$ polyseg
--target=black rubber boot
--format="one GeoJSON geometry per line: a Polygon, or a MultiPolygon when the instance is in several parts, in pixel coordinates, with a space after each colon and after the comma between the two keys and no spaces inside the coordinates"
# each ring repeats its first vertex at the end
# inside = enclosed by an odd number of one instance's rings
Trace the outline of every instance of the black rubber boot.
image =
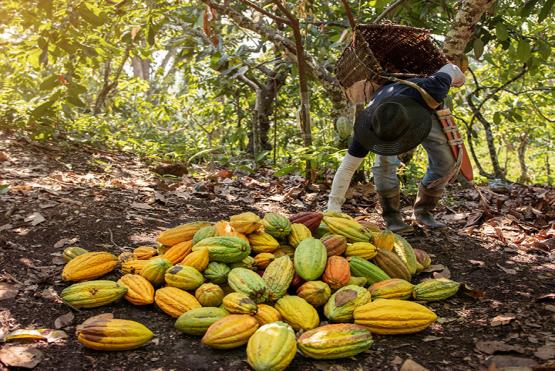
{"type": "Polygon", "coordinates": [[[405,223],[402,218],[400,211],[400,188],[395,188],[390,190],[378,192],[379,200],[382,210],[382,216],[389,230],[399,234],[413,232],[413,227],[405,223]]]}
{"type": "Polygon", "coordinates": [[[446,228],[445,224],[437,221],[432,214],[433,209],[436,207],[444,192],[444,189],[427,189],[422,185],[420,185],[417,197],[414,206],[414,212],[413,216],[418,224],[424,227],[432,229],[446,228]]]}

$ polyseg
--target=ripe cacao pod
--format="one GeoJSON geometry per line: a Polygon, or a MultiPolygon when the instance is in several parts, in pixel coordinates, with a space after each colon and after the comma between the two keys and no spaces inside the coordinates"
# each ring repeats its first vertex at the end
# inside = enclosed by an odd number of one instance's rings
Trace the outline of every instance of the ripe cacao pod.
{"type": "Polygon", "coordinates": [[[292,224],[291,225],[291,232],[288,237],[289,246],[290,245],[294,248],[296,248],[302,240],[312,237],[311,231],[303,224],[298,223],[294,223],[292,224]]]}
{"type": "Polygon", "coordinates": [[[165,281],[168,286],[176,287],[187,291],[194,290],[204,283],[204,278],[202,274],[194,268],[190,266],[182,265],[178,264],[168,269],[165,274],[165,281]]]}
{"type": "Polygon", "coordinates": [[[345,256],[357,256],[368,260],[373,258],[377,255],[377,251],[376,247],[372,244],[368,242],[355,242],[355,243],[348,245],[345,251],[345,256]]]}
{"type": "Polygon", "coordinates": [[[177,320],[175,324],[176,329],[179,331],[189,335],[193,335],[197,336],[204,335],[208,328],[215,322],[224,317],[230,315],[224,308],[210,307],[203,307],[189,310],[180,316],[177,320]]]}
{"type": "Polygon", "coordinates": [[[88,252],[86,249],[80,247],[74,246],[70,246],[72,247],[67,247],[63,252],[63,258],[66,263],[78,256],[88,252]]]}
{"type": "Polygon", "coordinates": [[[253,317],[249,315],[232,314],[222,318],[215,322],[208,328],[201,341],[203,344],[216,349],[230,349],[242,346],[247,343],[249,339],[259,327],[258,321],[253,317]]]}
{"type": "Polygon", "coordinates": [[[326,268],[322,276],[322,280],[326,283],[333,289],[338,289],[348,284],[351,276],[349,262],[345,258],[338,256],[332,256],[328,258],[326,268]]]}
{"type": "Polygon", "coordinates": [[[414,286],[413,295],[414,299],[420,301],[437,301],[446,299],[454,295],[459,291],[460,283],[444,278],[440,278],[438,279],[429,279],[422,282],[414,286]]]}
{"type": "Polygon", "coordinates": [[[140,274],[155,286],[160,286],[164,282],[165,272],[172,266],[171,262],[164,258],[159,257],[157,258],[153,258],[147,261],[146,262],[141,271],[140,274]]]}
{"type": "Polygon", "coordinates": [[[257,311],[254,317],[255,317],[261,326],[270,323],[282,320],[281,314],[273,307],[269,305],[265,304],[257,304],[257,311]]]}
{"type": "Polygon", "coordinates": [[[79,281],[92,280],[102,276],[112,271],[118,265],[118,258],[114,255],[107,252],[87,252],[75,257],[66,264],[62,272],[62,279],[65,281],[79,281]]]}
{"type": "Polygon", "coordinates": [[[347,246],[347,241],[346,237],[340,235],[334,234],[328,234],[321,238],[321,240],[325,247],[327,251],[327,257],[343,255],[346,250],[347,246]]]}
{"type": "Polygon", "coordinates": [[[279,243],[274,237],[267,233],[263,232],[258,232],[247,235],[248,239],[253,252],[256,253],[271,253],[279,248],[279,243]]]}
{"type": "Polygon", "coordinates": [[[189,310],[202,307],[194,296],[183,290],[173,287],[164,287],[157,290],[155,294],[155,303],[164,312],[172,317],[177,318],[189,310]]]}
{"type": "Polygon", "coordinates": [[[324,217],[335,217],[344,219],[349,220],[355,220],[354,218],[347,214],[342,212],[330,211],[325,211],[323,214],[324,217]]]}
{"type": "Polygon", "coordinates": [[[229,264],[230,268],[234,269],[235,268],[243,268],[251,270],[255,269],[254,268],[254,258],[251,256],[246,256],[245,258],[240,261],[232,263],[229,264]]]}
{"type": "Polygon", "coordinates": [[[303,279],[308,281],[317,279],[321,276],[325,269],[327,261],[327,253],[323,243],[319,240],[311,237],[303,240],[296,249],[294,255],[294,265],[296,273],[303,279]]]}
{"type": "Polygon", "coordinates": [[[200,250],[194,251],[189,254],[181,261],[181,265],[190,266],[196,269],[197,271],[202,272],[205,270],[209,263],[209,254],[207,249],[202,249],[200,250]]]}
{"type": "Polygon", "coordinates": [[[265,282],[260,275],[251,270],[243,268],[233,268],[228,275],[228,284],[234,291],[242,293],[253,299],[257,303],[263,303],[268,297],[268,291],[265,282]]]}
{"type": "Polygon", "coordinates": [[[176,244],[171,247],[165,252],[164,251],[163,257],[169,261],[174,265],[182,261],[187,255],[191,253],[192,249],[192,240],[186,241],[176,244]]]}
{"type": "Polygon", "coordinates": [[[399,257],[393,252],[388,250],[382,249],[378,249],[378,252],[374,260],[378,266],[392,278],[398,278],[403,279],[410,282],[411,278],[411,275],[407,267],[399,257]]]}
{"type": "Polygon", "coordinates": [[[417,303],[403,300],[389,299],[377,299],[377,300],[358,307],[354,311],[353,315],[356,324],[366,326],[372,333],[381,334],[404,334],[415,333],[424,330],[437,319],[436,314],[429,309],[417,303]]]}
{"type": "Polygon", "coordinates": [[[120,263],[120,264],[127,261],[134,260],[136,259],[134,254],[130,252],[126,251],[127,252],[122,252],[122,253],[118,255],[118,263],[120,263]]]}
{"type": "Polygon", "coordinates": [[[286,245],[280,245],[278,249],[273,252],[274,256],[277,258],[284,256],[288,256],[292,259],[293,259],[295,251],[295,250],[292,246],[286,245]]]}
{"type": "Polygon", "coordinates": [[[323,214],[319,212],[302,212],[293,215],[289,217],[290,223],[297,223],[304,224],[313,234],[320,224],[323,218],[323,214]]]}
{"type": "Polygon", "coordinates": [[[156,240],[161,244],[167,246],[172,246],[179,243],[186,241],[192,241],[194,234],[200,229],[211,224],[207,222],[202,221],[198,222],[194,222],[181,225],[168,229],[160,233],[156,240]]]}
{"type": "Polygon", "coordinates": [[[244,234],[249,234],[259,230],[262,226],[261,220],[259,216],[252,212],[245,212],[240,214],[231,216],[230,221],[231,226],[238,232],[244,234]]]}
{"type": "Polygon", "coordinates": [[[376,248],[390,251],[393,249],[395,238],[394,233],[387,229],[380,232],[373,234],[373,242],[376,247],[376,248]]]}
{"type": "Polygon", "coordinates": [[[297,295],[305,300],[314,307],[317,308],[325,304],[329,299],[331,295],[331,290],[328,284],[324,282],[320,281],[309,281],[302,284],[296,291],[297,295]]]}
{"type": "Polygon", "coordinates": [[[94,350],[113,351],[117,351],[135,349],[142,346],[152,339],[153,333],[145,326],[137,322],[128,320],[108,318],[98,318],[98,316],[85,321],[82,325],[77,327],[76,333],[78,341],[86,347],[94,350]]]}
{"type": "Polygon", "coordinates": [[[304,356],[316,359],[335,359],[351,357],[368,350],[373,343],[371,333],[366,327],[352,324],[329,324],[303,333],[298,339],[298,345],[301,352],[304,356]]]}
{"type": "Polygon", "coordinates": [[[221,287],[215,284],[209,283],[205,283],[196,289],[195,294],[196,298],[203,307],[217,307],[221,305],[225,295],[221,287]]]}
{"type": "Polygon", "coordinates": [[[217,284],[222,284],[227,282],[227,278],[230,271],[231,270],[226,264],[218,262],[210,262],[206,268],[203,273],[206,279],[211,282],[217,284]]]}
{"type": "Polygon", "coordinates": [[[248,363],[253,369],[258,371],[267,370],[284,370],[291,362],[295,356],[297,348],[295,333],[289,325],[280,321],[261,326],[249,339],[246,350],[248,363]]]}
{"type": "Polygon", "coordinates": [[[275,238],[281,238],[285,237],[289,235],[291,231],[291,224],[289,220],[285,217],[279,214],[270,212],[266,213],[262,222],[265,232],[271,235],[275,238]]]}
{"type": "Polygon", "coordinates": [[[211,237],[202,240],[193,246],[193,251],[197,251],[206,248],[209,254],[209,258],[211,262],[231,263],[240,261],[250,254],[250,245],[242,239],[235,237],[211,237]]]}
{"type": "Polygon", "coordinates": [[[117,282],[106,280],[94,280],[74,284],[64,289],[61,293],[61,299],[68,305],[74,308],[93,308],[109,304],[119,299],[125,295],[127,291],[126,287],[120,286],[117,282]]]}
{"type": "Polygon", "coordinates": [[[236,231],[229,222],[223,220],[214,224],[215,232],[215,237],[233,237],[241,239],[248,243],[248,240],[246,236],[236,231]]]}
{"type": "Polygon", "coordinates": [[[271,253],[260,253],[254,256],[254,265],[257,269],[262,270],[266,269],[266,268],[271,262],[275,260],[276,257],[271,253]]]}
{"type": "Polygon", "coordinates": [[[316,238],[323,238],[325,235],[330,234],[330,231],[328,227],[325,223],[321,222],[320,224],[313,233],[313,236],[316,238]]]}
{"type": "Polygon", "coordinates": [[[345,237],[352,242],[368,242],[369,240],[368,236],[364,233],[364,229],[359,223],[354,220],[341,217],[324,216],[323,221],[328,227],[331,233],[341,235],[345,237]]]}
{"type": "Polygon", "coordinates": [[[348,285],[355,285],[363,287],[366,286],[367,282],[367,278],[363,277],[361,277],[351,276],[348,285]]]}
{"type": "Polygon", "coordinates": [[[283,256],[270,263],[264,272],[262,278],[266,285],[268,292],[268,298],[270,301],[274,301],[284,296],[295,274],[295,270],[292,262],[289,256],[283,256]]]}
{"type": "Polygon", "coordinates": [[[123,296],[126,300],[135,305],[146,305],[154,303],[154,289],[151,283],[147,280],[141,276],[137,274],[126,274],[120,278],[117,282],[121,286],[127,288],[127,293],[123,296]]]}
{"type": "Polygon", "coordinates": [[[413,249],[414,252],[418,263],[423,267],[423,269],[430,267],[431,263],[431,259],[427,252],[423,250],[419,249],[413,249]]]}
{"type": "Polygon", "coordinates": [[[310,305],[307,301],[297,296],[292,296],[286,295],[278,300],[275,305],[275,307],[280,313],[284,320],[296,330],[301,330],[299,329],[308,330],[317,327],[319,323],[319,317],[314,307],[310,305]]]}
{"type": "Polygon", "coordinates": [[[353,256],[353,257],[348,258],[352,276],[365,277],[370,285],[371,284],[385,280],[391,278],[379,267],[360,257],[353,256]]]}
{"type": "Polygon", "coordinates": [[[256,314],[258,309],[256,303],[250,298],[246,295],[242,293],[238,292],[234,292],[224,296],[223,301],[223,307],[229,312],[233,314],[247,314],[252,315],[256,314]]]}
{"type": "Polygon", "coordinates": [[[148,263],[148,260],[131,260],[125,262],[121,264],[121,271],[125,274],[140,274],[145,265],[148,263]]]}
{"type": "Polygon", "coordinates": [[[155,247],[149,246],[139,246],[133,250],[133,254],[135,257],[135,259],[142,260],[147,260],[153,257],[157,254],[157,250],[155,247]]]}
{"type": "Polygon", "coordinates": [[[206,238],[212,237],[216,236],[216,230],[214,226],[210,225],[209,225],[199,229],[194,235],[192,240],[192,244],[194,245],[206,238]]]}
{"type": "Polygon", "coordinates": [[[371,295],[365,288],[354,285],[343,287],[334,293],[327,302],[324,307],[324,314],[331,322],[351,322],[353,318],[353,312],[356,307],[366,304],[371,301],[371,295]]]}
{"type": "Polygon", "coordinates": [[[416,273],[417,264],[417,260],[414,251],[408,241],[402,237],[398,235],[394,234],[395,240],[393,248],[393,252],[398,256],[408,269],[410,274],[413,275],[416,273]]]}
{"type": "Polygon", "coordinates": [[[409,282],[405,280],[396,278],[390,279],[375,283],[369,287],[368,291],[371,293],[373,300],[378,299],[397,299],[401,300],[408,299],[411,297],[414,285],[409,282]]]}

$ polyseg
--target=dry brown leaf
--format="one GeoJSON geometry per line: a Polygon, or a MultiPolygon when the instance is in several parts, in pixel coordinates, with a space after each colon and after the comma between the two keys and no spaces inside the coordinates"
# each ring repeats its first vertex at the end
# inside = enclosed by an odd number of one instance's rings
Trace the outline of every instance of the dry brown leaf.
{"type": "Polygon", "coordinates": [[[18,293],[19,291],[15,286],[7,283],[1,282],[0,283],[0,300],[5,300],[14,298],[18,293]]]}
{"type": "Polygon", "coordinates": [[[525,349],[519,346],[515,346],[507,344],[501,341],[480,341],[475,344],[475,350],[482,353],[487,354],[493,354],[497,352],[510,352],[512,351],[520,353],[525,353],[525,349]]]}
{"type": "Polygon", "coordinates": [[[416,362],[410,359],[406,359],[400,368],[399,371],[427,371],[429,370],[416,362]]]}
{"type": "Polygon", "coordinates": [[[493,318],[490,323],[491,326],[494,327],[508,324],[513,321],[516,317],[510,314],[507,314],[503,315],[499,315],[493,318]]]}
{"type": "Polygon", "coordinates": [[[434,279],[445,278],[449,279],[451,276],[450,270],[446,267],[444,267],[446,268],[439,272],[433,272],[432,276],[433,276],[434,279]]]}
{"type": "Polygon", "coordinates": [[[32,347],[26,346],[13,346],[0,349],[0,361],[6,365],[14,367],[30,368],[34,368],[42,361],[43,357],[43,353],[39,350],[32,347]]]}
{"type": "Polygon", "coordinates": [[[25,222],[31,222],[29,223],[33,226],[35,226],[45,221],[46,220],[44,216],[40,213],[39,212],[35,212],[31,214],[26,218],[25,217],[25,222]]]}
{"type": "Polygon", "coordinates": [[[549,360],[555,358],[555,343],[549,343],[537,349],[534,353],[535,356],[543,360],[549,360]]]}
{"type": "Polygon", "coordinates": [[[440,264],[435,264],[431,265],[427,268],[422,271],[428,273],[434,272],[437,272],[442,271],[447,268],[444,265],[440,264]]]}
{"type": "Polygon", "coordinates": [[[67,313],[56,318],[54,322],[54,326],[57,330],[58,329],[65,327],[69,325],[73,322],[74,318],[74,314],[71,311],[67,313]]]}

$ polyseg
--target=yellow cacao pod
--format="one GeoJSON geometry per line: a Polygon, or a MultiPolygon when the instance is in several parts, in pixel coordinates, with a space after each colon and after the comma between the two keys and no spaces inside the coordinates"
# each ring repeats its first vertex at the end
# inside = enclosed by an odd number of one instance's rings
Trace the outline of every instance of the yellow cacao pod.
{"type": "Polygon", "coordinates": [[[135,259],[142,260],[147,260],[155,256],[158,252],[156,248],[151,246],[139,246],[133,250],[133,253],[135,257],[135,259]]]}
{"type": "Polygon", "coordinates": [[[92,280],[102,276],[112,271],[118,265],[118,260],[116,256],[107,252],[89,252],[78,256],[69,261],[65,266],[62,272],[62,279],[65,281],[77,281],[92,280]]]}
{"type": "Polygon", "coordinates": [[[60,295],[64,303],[74,308],[93,308],[109,304],[121,298],[127,292],[127,288],[121,286],[116,282],[108,280],[94,280],[74,284],[64,289],[60,295]]]}
{"type": "Polygon", "coordinates": [[[223,307],[229,312],[235,314],[248,314],[252,315],[256,314],[258,308],[255,302],[245,294],[237,292],[234,292],[227,295],[223,298],[223,307]]]}
{"type": "Polygon", "coordinates": [[[257,311],[254,317],[255,317],[261,326],[270,323],[280,321],[282,320],[281,314],[273,307],[269,305],[265,304],[257,304],[257,311]]]}
{"type": "Polygon", "coordinates": [[[211,283],[205,283],[196,289],[195,294],[196,298],[203,307],[217,307],[221,305],[225,294],[221,287],[215,284],[211,283]]]}
{"type": "Polygon", "coordinates": [[[229,222],[225,221],[220,221],[214,224],[215,232],[215,236],[222,237],[234,237],[239,238],[247,242],[249,242],[247,237],[243,234],[235,230],[229,222]]]}
{"type": "Polygon", "coordinates": [[[157,290],[155,294],[155,302],[158,307],[167,314],[175,318],[192,309],[202,307],[195,297],[187,292],[174,287],[165,287],[157,290]]]}
{"type": "Polygon", "coordinates": [[[358,256],[364,259],[368,260],[374,258],[377,254],[377,249],[372,243],[366,242],[357,242],[348,245],[345,252],[345,256],[358,256]]]}
{"type": "Polygon", "coordinates": [[[267,233],[263,232],[258,232],[247,235],[252,251],[255,253],[271,253],[279,248],[279,243],[274,237],[267,233]]]}
{"type": "Polygon", "coordinates": [[[285,369],[291,362],[295,356],[297,348],[295,333],[289,325],[281,321],[264,325],[257,330],[250,338],[247,345],[247,359],[250,366],[255,370],[275,370],[277,371],[285,369]]]}
{"type": "Polygon", "coordinates": [[[372,344],[372,339],[371,332],[363,326],[348,324],[332,324],[319,327],[304,333],[298,339],[298,345],[301,351],[304,356],[316,359],[334,359],[350,357],[365,351],[369,349],[372,344]]]}
{"type": "Polygon", "coordinates": [[[254,256],[254,265],[257,269],[262,270],[264,270],[270,263],[276,259],[275,255],[271,253],[260,253],[254,256]]]}
{"type": "Polygon", "coordinates": [[[126,274],[120,278],[117,282],[120,286],[127,288],[127,292],[124,297],[126,300],[135,305],[146,305],[154,303],[154,289],[151,283],[147,280],[141,276],[137,274],[126,274]]]}
{"type": "Polygon", "coordinates": [[[187,241],[176,244],[171,247],[165,252],[164,251],[163,257],[168,260],[174,265],[182,261],[187,255],[191,253],[192,249],[192,239],[191,241],[187,241]]]}
{"type": "Polygon", "coordinates": [[[373,241],[376,248],[385,250],[392,251],[394,246],[395,241],[395,237],[394,233],[387,229],[380,232],[374,233],[373,236],[373,241]]]}
{"type": "Polygon", "coordinates": [[[131,252],[126,252],[128,251],[121,253],[118,257],[118,261],[120,264],[127,261],[134,260],[136,259],[133,253],[131,252]]]}
{"type": "Polygon", "coordinates": [[[256,231],[262,227],[261,220],[259,216],[252,212],[245,212],[240,214],[231,216],[230,219],[230,225],[238,232],[244,234],[248,234],[252,233],[256,231]]]}
{"type": "Polygon", "coordinates": [[[295,223],[291,224],[291,231],[288,237],[288,241],[291,246],[295,248],[298,246],[301,241],[307,238],[312,237],[311,231],[303,224],[298,223],[295,223]]]}
{"type": "Polygon", "coordinates": [[[94,350],[111,351],[117,351],[135,349],[142,346],[152,339],[153,334],[146,326],[134,321],[120,319],[94,318],[86,321],[76,329],[77,340],[86,347],[94,350]]]}
{"type": "Polygon", "coordinates": [[[195,233],[201,228],[210,225],[210,223],[201,221],[202,222],[194,222],[185,224],[166,230],[159,234],[157,241],[161,244],[167,246],[172,246],[181,242],[187,241],[191,241],[195,233]]]}
{"type": "Polygon", "coordinates": [[[200,272],[203,272],[209,264],[209,254],[208,249],[199,249],[201,250],[194,251],[189,254],[181,261],[181,265],[191,266],[196,269],[200,272]]]}
{"type": "Polygon", "coordinates": [[[125,274],[140,274],[145,265],[147,264],[148,260],[131,260],[129,261],[123,262],[121,265],[121,271],[125,274]]]}
{"type": "Polygon", "coordinates": [[[284,320],[296,330],[309,330],[317,327],[320,321],[316,309],[305,300],[297,296],[286,295],[278,300],[275,305],[275,307],[280,313],[284,320]]]}
{"type": "Polygon", "coordinates": [[[239,314],[232,314],[222,318],[211,325],[206,332],[201,341],[203,344],[216,349],[232,349],[246,344],[252,335],[259,327],[258,321],[253,317],[249,315],[239,314]]]}
{"type": "Polygon", "coordinates": [[[394,278],[375,283],[370,286],[368,290],[371,294],[373,299],[400,299],[398,300],[408,299],[411,297],[414,286],[409,282],[405,280],[401,279],[394,278]]]}

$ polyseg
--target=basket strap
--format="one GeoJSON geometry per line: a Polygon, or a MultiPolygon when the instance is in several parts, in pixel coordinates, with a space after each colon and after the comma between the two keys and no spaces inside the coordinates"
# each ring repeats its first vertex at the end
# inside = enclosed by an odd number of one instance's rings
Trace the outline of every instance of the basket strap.
{"type": "Polygon", "coordinates": [[[432,109],[436,110],[441,104],[442,103],[436,101],[426,90],[419,86],[417,84],[410,81],[398,79],[397,82],[404,85],[411,87],[419,92],[421,96],[427,105],[432,109]]]}

